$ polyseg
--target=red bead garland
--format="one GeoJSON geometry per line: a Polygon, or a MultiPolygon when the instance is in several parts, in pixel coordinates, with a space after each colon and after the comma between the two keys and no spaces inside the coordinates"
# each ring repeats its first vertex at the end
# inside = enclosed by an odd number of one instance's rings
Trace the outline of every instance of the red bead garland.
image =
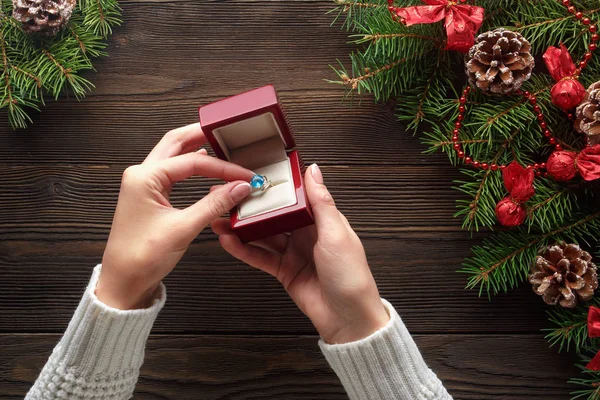
{"type": "Polygon", "coordinates": [[[559,0],[563,6],[567,7],[567,11],[572,14],[574,14],[575,18],[584,25],[588,27],[588,31],[592,34],[590,39],[591,41],[588,47],[588,52],[584,55],[582,60],[577,64],[579,67],[575,74],[577,77],[581,72],[587,66],[587,62],[593,57],[592,53],[597,49],[597,43],[600,37],[597,33],[597,25],[593,24],[590,18],[584,17],[582,12],[577,10],[575,6],[571,4],[571,0],[559,0]]]}
{"type": "MultiPolygon", "coordinates": [[[[461,121],[464,120],[467,109],[466,105],[467,101],[467,97],[471,90],[471,86],[467,86],[463,91],[459,101],[458,111],[459,111],[455,124],[455,128],[452,132],[452,141],[454,150],[457,152],[457,156],[467,164],[479,169],[496,171],[506,168],[506,165],[482,162],[467,156],[460,142],[460,130],[463,126],[461,121]]],[[[562,146],[558,144],[556,139],[548,128],[545,118],[541,109],[537,103],[537,98],[528,92],[524,92],[518,91],[517,93],[523,95],[525,101],[528,101],[533,107],[533,109],[536,114],[536,118],[544,135],[548,140],[550,144],[555,145],[555,150],[562,150],[562,146]]],[[[542,170],[546,167],[546,163],[526,165],[526,168],[532,168],[536,171],[536,175],[540,175],[542,170]]]]}
{"type": "MultiPolygon", "coordinates": [[[[452,134],[452,139],[453,147],[457,154],[458,158],[463,160],[465,164],[470,165],[478,169],[497,171],[506,169],[506,165],[490,164],[472,159],[472,157],[467,156],[460,142],[459,134],[467,109],[467,97],[471,90],[471,87],[467,86],[463,91],[458,103],[458,114],[452,134]]],[[[589,18],[583,16],[583,13],[577,10],[570,0],[559,0],[567,9],[569,13],[574,14],[575,18],[588,27],[588,31],[592,33],[588,50],[584,55],[582,60],[577,64],[579,67],[574,75],[578,76],[581,72],[587,66],[587,62],[592,59],[593,55],[592,53],[597,50],[597,43],[600,37],[597,33],[597,25],[593,24],[589,18]]],[[[550,144],[554,146],[554,151],[563,151],[563,146],[557,140],[549,129],[542,111],[537,102],[537,98],[533,95],[526,91],[524,92],[518,91],[517,94],[522,94],[525,100],[531,104],[542,132],[550,144]]],[[[542,170],[546,170],[546,163],[535,164],[527,165],[526,168],[533,168],[537,176],[542,175],[542,170]]],[[[569,120],[574,117],[569,113],[569,120]]],[[[543,173],[544,177],[549,174],[543,173]]]]}

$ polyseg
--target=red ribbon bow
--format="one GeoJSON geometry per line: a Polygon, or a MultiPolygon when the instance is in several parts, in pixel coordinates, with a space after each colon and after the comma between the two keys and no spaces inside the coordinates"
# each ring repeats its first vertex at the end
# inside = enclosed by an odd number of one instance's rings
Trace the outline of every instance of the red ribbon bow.
{"type": "MultiPolygon", "coordinates": [[[[594,306],[590,306],[588,313],[588,337],[593,338],[600,337],[600,308],[594,306]]],[[[586,366],[587,369],[596,371],[600,371],[600,351],[599,351],[590,362],[586,366]]]]}
{"type": "Polygon", "coordinates": [[[557,82],[553,87],[551,91],[551,99],[553,104],[566,111],[580,104],[584,98],[586,91],[582,84],[578,80],[577,73],[577,69],[567,48],[562,43],[559,48],[551,46],[547,49],[543,56],[544,61],[551,76],[557,82]]]}
{"type": "Polygon", "coordinates": [[[416,24],[430,23],[434,23],[445,19],[445,26],[448,38],[446,50],[456,50],[460,52],[465,53],[473,46],[475,33],[481,26],[484,18],[484,9],[480,7],[468,5],[458,5],[457,1],[447,0],[422,0],[428,5],[422,6],[414,6],[402,8],[396,8],[391,6],[393,0],[388,0],[390,7],[390,11],[398,17],[408,26],[416,24]]]}
{"type": "Polygon", "coordinates": [[[518,226],[526,219],[526,211],[523,203],[529,200],[535,194],[535,190],[533,184],[535,176],[532,168],[524,168],[518,162],[514,161],[503,170],[503,176],[504,184],[509,193],[509,195],[498,203],[495,210],[499,222],[505,226],[518,226]]]}

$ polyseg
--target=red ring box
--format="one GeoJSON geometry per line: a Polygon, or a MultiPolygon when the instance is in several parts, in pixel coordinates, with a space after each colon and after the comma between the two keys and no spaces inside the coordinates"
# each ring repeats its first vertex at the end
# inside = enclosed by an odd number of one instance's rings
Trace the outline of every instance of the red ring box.
{"type": "Polygon", "coordinates": [[[289,126],[273,85],[269,85],[199,107],[199,114],[201,127],[217,157],[238,164],[267,177],[272,182],[272,186],[264,192],[256,192],[230,212],[231,224],[232,229],[242,242],[250,242],[312,225],[314,220],[306,194],[303,177],[304,165],[297,150],[294,137],[289,126]]]}

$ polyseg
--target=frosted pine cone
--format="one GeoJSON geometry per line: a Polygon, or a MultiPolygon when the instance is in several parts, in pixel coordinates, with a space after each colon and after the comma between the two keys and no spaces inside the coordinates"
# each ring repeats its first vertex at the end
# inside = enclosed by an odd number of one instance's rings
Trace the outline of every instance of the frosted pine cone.
{"type": "Polygon", "coordinates": [[[587,135],[589,146],[600,144],[600,82],[596,82],[589,87],[581,104],[576,108],[576,116],[575,127],[578,131],[587,135]]]}
{"type": "Polygon", "coordinates": [[[519,89],[523,83],[531,77],[532,70],[535,65],[534,58],[531,54],[531,45],[523,36],[515,32],[501,28],[480,34],[466,56],[466,71],[471,85],[477,87],[486,93],[501,95],[511,93],[519,89]]]}
{"type": "Polygon", "coordinates": [[[588,252],[584,251],[576,244],[567,244],[563,242],[541,249],[532,268],[532,272],[529,276],[529,281],[533,286],[534,292],[542,297],[546,303],[552,305],[559,304],[566,308],[574,308],[578,302],[590,300],[598,286],[597,269],[596,265],[591,262],[592,257],[588,252]]]}
{"type": "Polygon", "coordinates": [[[76,0],[13,0],[13,17],[20,22],[21,22],[24,30],[29,33],[39,33],[49,36],[54,36],[69,22],[74,8],[76,4],[76,0]]]}

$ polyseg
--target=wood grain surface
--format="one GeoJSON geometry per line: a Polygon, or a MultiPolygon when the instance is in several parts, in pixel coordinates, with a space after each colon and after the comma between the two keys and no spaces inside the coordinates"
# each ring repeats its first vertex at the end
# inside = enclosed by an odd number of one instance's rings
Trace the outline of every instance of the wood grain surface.
{"type": "MultiPolygon", "coordinates": [[[[342,102],[343,89],[324,80],[336,78],[328,65],[348,61],[347,33],[331,25],[333,3],[327,0],[264,0],[256,1],[139,0],[122,2],[125,22],[110,39],[109,58],[98,61],[96,74],[89,74],[97,89],[81,102],[66,98],[50,102],[28,131],[9,131],[4,113],[0,119],[0,399],[22,399],[68,323],[94,265],[100,261],[109,231],[123,169],[141,161],[167,130],[197,121],[197,106],[268,83],[275,83],[294,129],[301,154],[307,163],[318,162],[339,206],[362,238],[382,295],[397,307],[431,367],[442,378],[456,399],[569,399],[567,379],[577,375],[570,356],[548,348],[539,329],[548,327],[543,304],[526,285],[490,301],[464,289],[465,276],[455,273],[471,247],[486,234],[470,235],[453,216],[460,195],[451,187],[460,174],[448,165],[445,155],[424,156],[418,135],[405,131],[393,116],[393,104],[374,104],[369,97],[342,102]]],[[[200,235],[174,273],[165,280],[170,300],[157,320],[136,394],[141,399],[346,399],[343,390],[318,350],[314,329],[273,279],[234,260],[221,250],[208,230],[200,235]]],[[[174,203],[181,208],[199,199],[215,181],[193,179],[175,188],[174,203]]]]}

